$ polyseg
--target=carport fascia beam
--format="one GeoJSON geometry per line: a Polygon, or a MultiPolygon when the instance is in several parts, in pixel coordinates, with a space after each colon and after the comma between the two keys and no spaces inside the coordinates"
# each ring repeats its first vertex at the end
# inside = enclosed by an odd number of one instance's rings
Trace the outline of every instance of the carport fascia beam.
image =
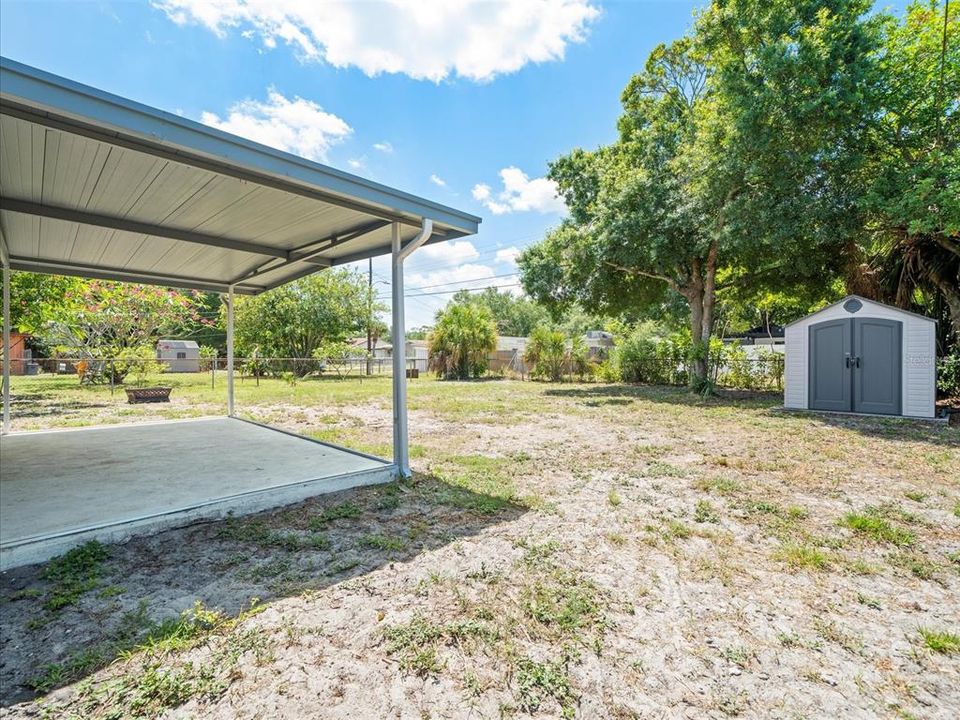
{"type": "MultiPolygon", "coordinates": [[[[250,273],[237,278],[233,283],[248,282],[299,262],[310,261],[332,248],[354,240],[389,225],[388,221],[378,220],[302,246],[296,249],[291,250],[289,256],[285,261],[271,265],[271,261],[250,273]],[[314,248],[305,252],[306,248],[314,248]],[[314,247],[322,243],[321,247],[314,247]]],[[[329,260],[325,262],[315,262],[317,270],[328,268],[332,264],[329,260]]]]}
{"type": "Polygon", "coordinates": [[[84,225],[158,237],[185,242],[240,251],[254,254],[287,259],[290,255],[290,251],[240,240],[210,235],[193,231],[72,209],[4,197],[0,197],[0,210],[76,223],[84,225]]]}

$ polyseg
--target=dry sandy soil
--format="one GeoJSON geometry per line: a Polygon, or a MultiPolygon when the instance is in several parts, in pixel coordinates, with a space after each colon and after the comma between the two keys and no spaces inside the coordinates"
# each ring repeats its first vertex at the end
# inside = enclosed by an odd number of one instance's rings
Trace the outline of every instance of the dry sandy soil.
{"type": "MultiPolygon", "coordinates": [[[[675,389],[503,382],[468,384],[427,382],[413,385],[411,426],[416,476],[412,482],[339,493],[248,518],[201,524],[106,548],[90,547],[52,564],[19,569],[2,575],[2,717],[334,718],[955,718],[960,716],[960,429],[914,422],[783,413],[773,397],[700,399],[675,389]]],[[[276,404],[253,408],[252,414],[290,428],[382,447],[390,439],[387,406],[379,400],[362,410],[342,405],[303,411],[276,404]]]]}

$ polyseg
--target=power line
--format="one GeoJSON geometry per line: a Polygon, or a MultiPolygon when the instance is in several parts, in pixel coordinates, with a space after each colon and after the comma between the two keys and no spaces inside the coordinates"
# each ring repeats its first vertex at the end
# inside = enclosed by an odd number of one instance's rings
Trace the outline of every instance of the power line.
{"type": "MultiPolygon", "coordinates": [[[[467,292],[478,292],[490,289],[505,289],[517,287],[521,287],[520,283],[513,283],[504,285],[492,285],[484,287],[472,288],[463,288],[445,291],[437,291],[420,293],[408,295],[404,295],[405,298],[413,298],[429,296],[435,296],[455,294],[462,291],[467,292]]],[[[386,299],[390,296],[383,296],[378,299],[386,299]]]]}
{"type": "MultiPolygon", "coordinates": [[[[414,302],[418,304],[425,309],[432,312],[436,309],[426,302],[427,301],[416,299],[418,298],[412,298],[414,302]]],[[[390,282],[384,277],[378,273],[374,272],[374,276],[384,281],[385,283],[390,284],[390,282]]],[[[377,299],[379,300],[392,299],[392,295],[390,296],[379,296],[377,299]]]]}
{"type": "Polygon", "coordinates": [[[440,287],[444,287],[457,284],[462,284],[489,280],[516,276],[520,274],[519,272],[512,272],[503,274],[466,279],[453,281],[431,285],[410,287],[411,290],[425,290],[440,287]]]}

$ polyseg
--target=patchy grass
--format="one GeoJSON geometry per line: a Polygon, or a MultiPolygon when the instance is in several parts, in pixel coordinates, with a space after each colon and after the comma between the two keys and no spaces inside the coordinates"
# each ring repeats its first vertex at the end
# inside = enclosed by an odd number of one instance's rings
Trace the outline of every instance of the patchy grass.
{"type": "Polygon", "coordinates": [[[516,661],[515,672],[519,704],[525,712],[536,712],[547,699],[552,699],[558,705],[563,717],[574,717],[576,696],[573,692],[567,670],[567,659],[555,662],[537,662],[527,657],[521,657],[516,661]]]}
{"type": "Polygon", "coordinates": [[[269,660],[269,640],[259,633],[238,629],[238,625],[247,615],[232,619],[198,605],[179,620],[162,624],[118,666],[112,682],[100,684],[84,683],[79,686],[73,706],[81,717],[159,717],[193,699],[208,702],[214,701],[228,689],[241,659],[248,654],[254,655],[259,663],[269,660]],[[207,661],[177,657],[171,658],[171,653],[188,654],[201,645],[206,645],[210,653],[207,661]]]}
{"type": "Polygon", "coordinates": [[[734,479],[720,476],[715,477],[699,478],[696,482],[696,487],[700,490],[707,492],[714,492],[722,496],[732,496],[740,493],[743,489],[741,483],[734,479]]]}
{"type": "Polygon", "coordinates": [[[719,515],[711,503],[707,500],[699,500],[696,504],[694,512],[694,521],[700,523],[715,523],[719,522],[719,515]]]}
{"type": "Polygon", "coordinates": [[[407,546],[407,542],[403,537],[378,534],[368,534],[360,537],[360,544],[364,547],[391,552],[398,552],[404,550],[407,546]]]}
{"type": "Polygon", "coordinates": [[[263,548],[277,548],[291,552],[302,550],[327,550],[330,546],[330,541],[322,535],[312,534],[306,535],[290,530],[278,530],[261,520],[244,520],[232,518],[226,520],[220,531],[221,537],[257,545],[263,548]]]}
{"type": "Polygon", "coordinates": [[[513,475],[524,468],[529,462],[529,456],[499,457],[471,454],[471,455],[443,455],[430,465],[432,473],[447,487],[434,495],[433,502],[459,508],[482,515],[496,515],[513,506],[522,505],[523,501],[518,497],[513,475]]]}
{"type": "Polygon", "coordinates": [[[29,681],[30,686],[41,693],[81,677],[96,669],[106,665],[118,656],[132,656],[141,653],[155,660],[146,661],[143,677],[127,699],[129,710],[136,712],[149,708],[156,710],[177,706],[196,693],[198,689],[187,677],[193,674],[192,667],[173,674],[168,678],[157,676],[161,657],[193,648],[209,636],[230,629],[243,618],[260,610],[252,608],[236,619],[230,619],[222,613],[206,608],[199,602],[176,618],[155,622],[149,618],[146,603],[141,602],[137,609],[124,614],[105,642],[72,654],[62,662],[48,664],[39,668],[39,673],[29,681]]]}
{"type": "Polygon", "coordinates": [[[664,537],[670,539],[674,538],[679,539],[687,539],[693,534],[691,529],[688,526],[681,522],[676,520],[670,520],[663,532],[664,537]]]}
{"type": "Polygon", "coordinates": [[[42,607],[47,610],[54,613],[65,607],[76,604],[82,595],[94,589],[97,585],[103,562],[110,556],[106,547],[96,541],[90,541],[49,562],[42,571],[42,577],[52,584],[42,607]]]}
{"type": "Polygon", "coordinates": [[[401,669],[423,677],[439,672],[444,666],[437,655],[439,646],[455,645],[465,649],[478,643],[492,643],[499,639],[499,629],[480,621],[472,620],[443,623],[433,623],[418,614],[407,623],[387,627],[384,631],[384,636],[387,642],[387,652],[398,659],[401,669]]]}
{"type": "Polygon", "coordinates": [[[819,571],[827,569],[830,564],[829,557],[816,547],[800,543],[785,543],[774,554],[775,558],[784,562],[794,568],[815,570],[819,571]]]}
{"type": "Polygon", "coordinates": [[[960,654],[960,635],[955,633],[943,630],[936,630],[924,627],[919,627],[918,632],[924,645],[929,649],[937,653],[948,655],[953,655],[960,654]]]}
{"type": "Polygon", "coordinates": [[[838,524],[877,542],[892,544],[899,547],[907,547],[913,545],[915,541],[915,535],[911,532],[893,525],[874,509],[869,508],[862,513],[848,513],[841,518],[838,524]]]}
{"type": "Polygon", "coordinates": [[[357,504],[348,501],[325,509],[318,515],[310,519],[310,529],[316,531],[324,528],[330,523],[336,520],[345,519],[354,519],[362,516],[362,510],[357,504]]]}
{"type": "Polygon", "coordinates": [[[594,628],[602,624],[603,619],[596,589],[591,583],[581,580],[577,576],[558,569],[546,577],[533,583],[523,591],[521,602],[525,615],[538,623],[549,632],[561,635],[577,635],[581,630],[594,628]]]}

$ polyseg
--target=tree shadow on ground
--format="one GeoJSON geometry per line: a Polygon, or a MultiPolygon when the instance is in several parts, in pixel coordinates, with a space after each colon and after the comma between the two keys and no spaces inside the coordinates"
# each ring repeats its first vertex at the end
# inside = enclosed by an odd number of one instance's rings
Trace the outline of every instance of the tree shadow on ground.
{"type": "Polygon", "coordinates": [[[630,384],[598,385],[589,386],[582,385],[567,387],[559,386],[545,390],[545,395],[585,400],[587,404],[596,405],[604,404],[617,405],[626,405],[632,400],[638,400],[696,407],[734,407],[747,405],[756,407],[771,406],[778,402],[782,404],[782,392],[761,390],[718,390],[715,395],[705,397],[691,391],[685,387],[661,385],[630,384]]]}
{"type": "Polygon", "coordinates": [[[17,419],[72,415],[80,414],[86,411],[114,407],[112,403],[95,402],[54,400],[46,398],[39,398],[28,402],[18,402],[12,403],[11,414],[17,419]]]}
{"type": "Polygon", "coordinates": [[[0,635],[0,706],[6,707],[82,679],[125,653],[180,627],[173,621],[198,603],[234,616],[258,604],[325,588],[480,532],[488,526],[515,520],[528,508],[505,498],[478,493],[431,476],[418,475],[411,481],[340,491],[253,515],[199,523],[116,545],[94,546],[92,555],[106,557],[85,568],[63,560],[18,568],[0,574],[0,606],[4,615],[0,635]]]}
{"type": "Polygon", "coordinates": [[[549,396],[576,399],[591,407],[606,405],[627,405],[635,401],[641,401],[708,409],[718,408],[759,410],[764,416],[799,423],[814,424],[852,431],[877,439],[896,442],[915,441],[946,446],[960,447],[960,430],[943,424],[909,418],[847,415],[783,409],[783,392],[758,390],[719,390],[714,396],[704,397],[680,386],[632,385],[601,385],[551,388],[544,393],[549,396]]]}
{"type": "Polygon", "coordinates": [[[872,438],[892,442],[914,441],[960,449],[960,428],[949,426],[945,423],[913,418],[846,415],[812,411],[786,410],[782,408],[773,408],[768,412],[772,416],[793,419],[797,421],[826,427],[853,431],[872,438]]]}

